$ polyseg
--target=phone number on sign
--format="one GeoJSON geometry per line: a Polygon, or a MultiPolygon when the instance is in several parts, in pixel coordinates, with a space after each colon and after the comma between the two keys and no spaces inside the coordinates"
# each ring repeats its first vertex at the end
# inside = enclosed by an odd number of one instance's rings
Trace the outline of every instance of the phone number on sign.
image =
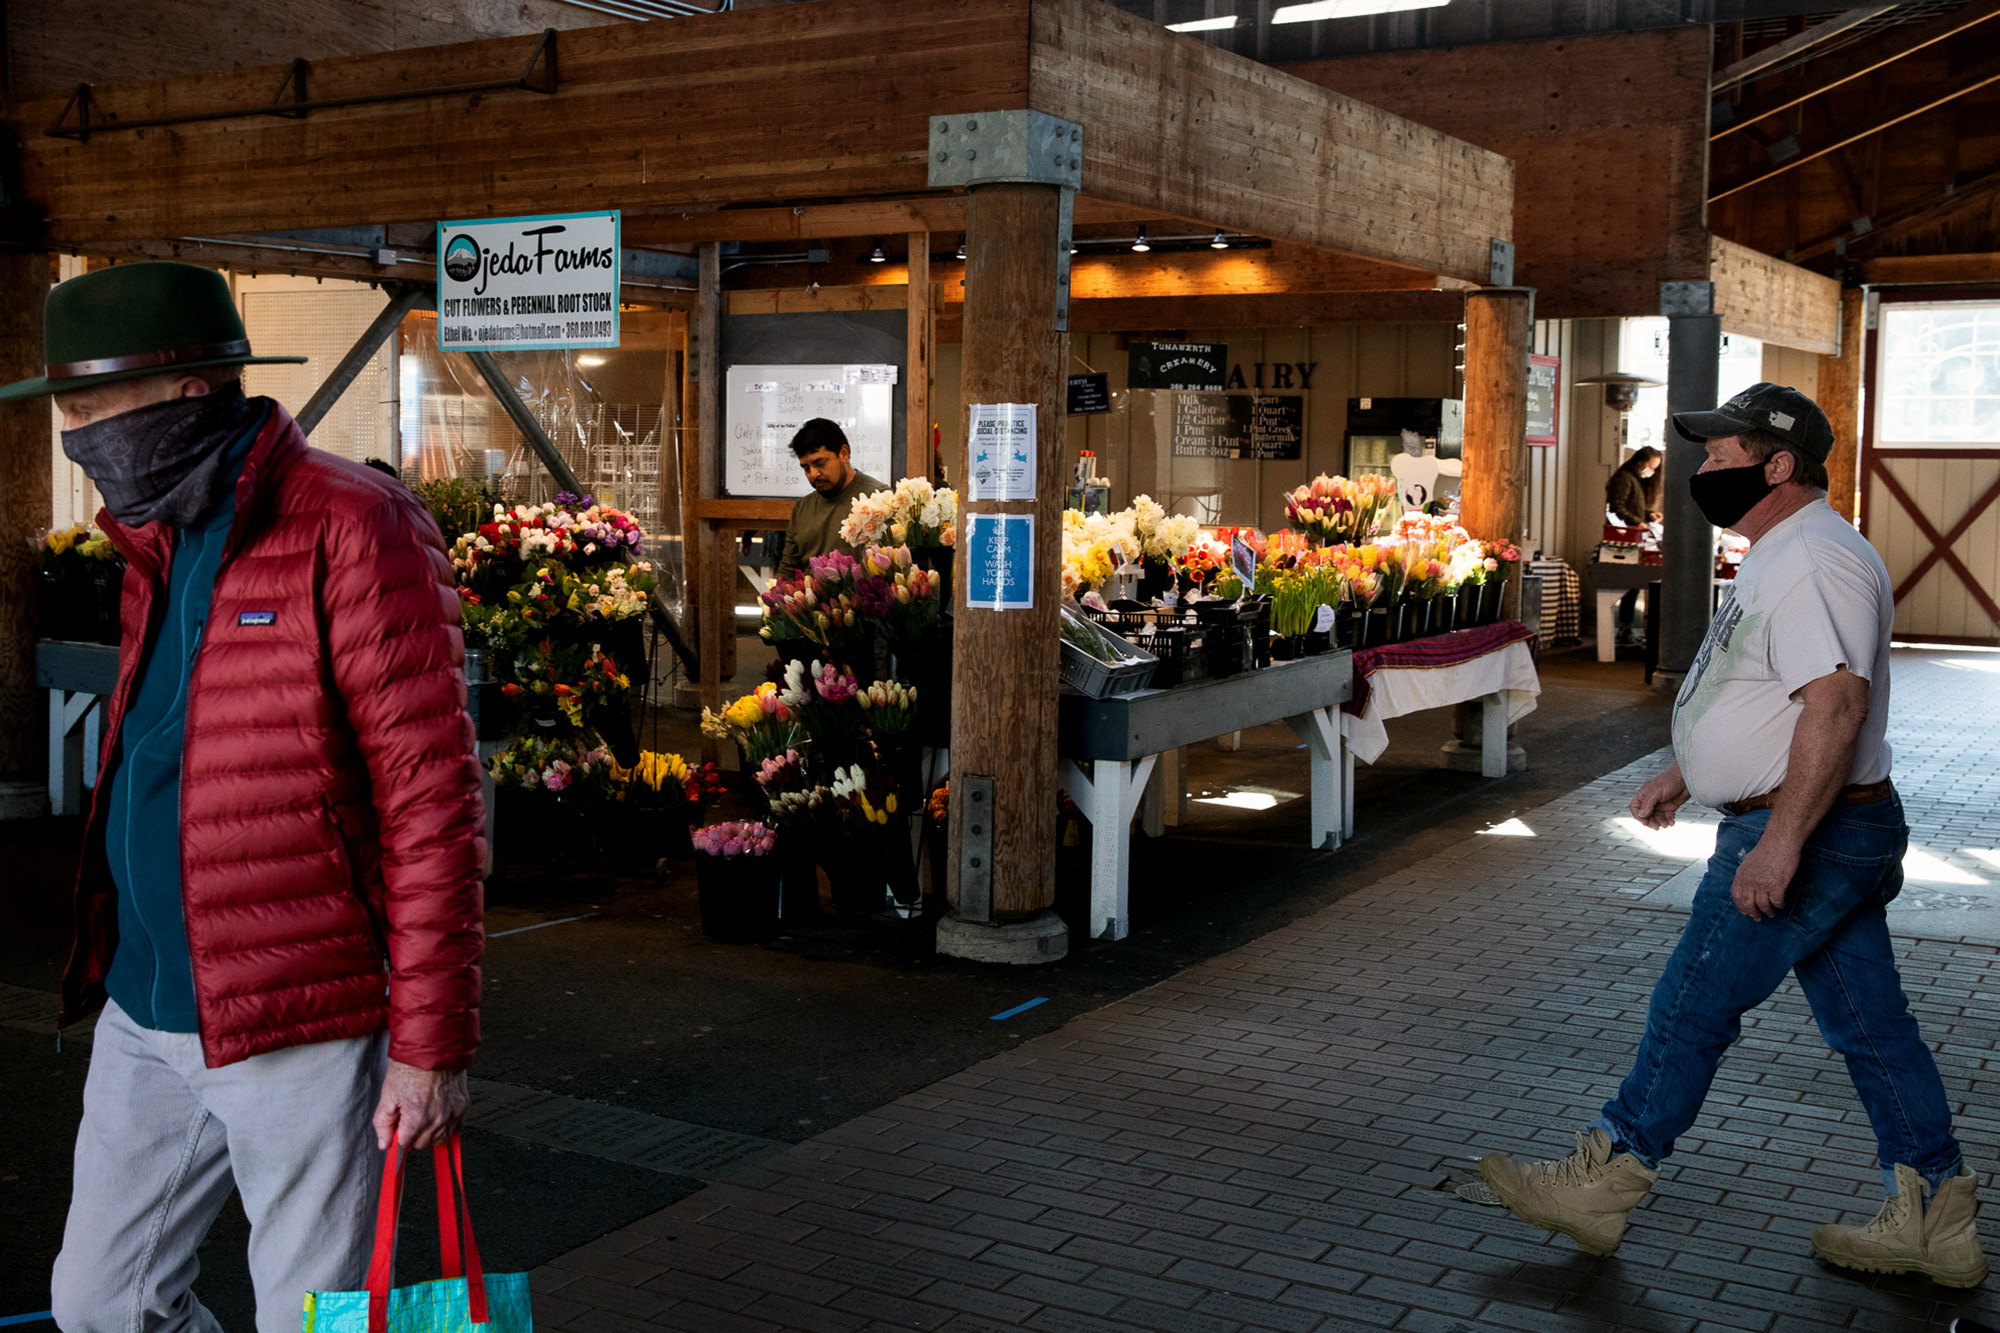
{"type": "Polygon", "coordinates": [[[611,337],[613,331],[612,320],[599,321],[570,321],[565,324],[565,338],[575,338],[611,337]]]}

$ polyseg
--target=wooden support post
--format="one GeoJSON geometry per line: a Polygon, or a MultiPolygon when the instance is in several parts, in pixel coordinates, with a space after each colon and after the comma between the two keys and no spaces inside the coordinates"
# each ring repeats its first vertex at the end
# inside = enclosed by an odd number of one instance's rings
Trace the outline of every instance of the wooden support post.
{"type": "MultiPolygon", "coordinates": [[[[1528,359],[1532,330],[1532,290],[1497,286],[1467,293],[1465,305],[1465,415],[1464,468],[1461,483],[1461,522],[1472,535],[1483,540],[1520,542],[1524,539],[1528,451],[1525,441],[1528,359]]],[[[1506,600],[1518,615],[1520,566],[1506,600]]]]}
{"type": "Polygon", "coordinates": [[[905,376],[906,452],[904,475],[929,479],[931,472],[930,457],[934,337],[929,258],[930,232],[922,231],[908,233],[908,279],[905,376]]]}
{"type": "MultiPolygon", "coordinates": [[[[719,398],[720,390],[719,331],[721,304],[719,244],[705,244],[699,249],[698,306],[688,326],[688,399],[683,409],[694,425],[689,443],[694,460],[698,502],[719,496],[719,398]]],[[[719,710],[722,705],[723,637],[733,635],[733,607],[727,605],[726,587],[733,587],[734,563],[729,561],[726,579],[718,529],[713,522],[701,518],[685,533],[693,581],[690,586],[697,627],[702,706],[719,710]]],[[[704,735],[703,754],[708,761],[720,758],[715,740],[704,735]]]]}
{"type": "Polygon", "coordinates": [[[1846,519],[1854,522],[1858,511],[1858,456],[1860,429],[1864,293],[1858,287],[1841,293],[1840,347],[1836,355],[1821,355],[1818,360],[1818,401],[1833,426],[1834,445],[1826,461],[1829,480],[1829,504],[1846,519]]]}
{"type": "MultiPolygon", "coordinates": [[[[0,515],[0,817],[38,813],[46,806],[45,765],[47,738],[35,685],[35,634],[37,617],[34,539],[49,522],[52,510],[51,423],[47,398],[0,404],[0,493],[7,497],[0,515]]],[[[46,253],[0,254],[0,383],[39,374],[44,367],[43,314],[52,266],[46,253]]]]}
{"type": "MultiPolygon", "coordinates": [[[[957,798],[964,777],[991,779],[990,844],[990,911],[970,920],[953,915],[940,922],[937,946],[942,953],[991,961],[1034,962],[1060,957],[1067,950],[1064,926],[1049,910],[1054,900],[1056,749],[1060,496],[1058,464],[1064,440],[1064,375],[1069,339],[1055,328],[1060,200],[1057,186],[1007,183],[975,186],[968,204],[960,437],[965,435],[971,404],[1032,403],[1037,411],[1037,496],[1033,502],[972,501],[969,487],[961,495],[951,730],[954,798],[950,810],[950,899],[960,906],[969,802],[957,798]],[[1033,609],[970,610],[966,596],[974,580],[966,538],[967,516],[973,514],[1033,514],[1033,609]]],[[[1096,838],[1123,843],[1123,827],[1099,827],[1096,838]]]]}

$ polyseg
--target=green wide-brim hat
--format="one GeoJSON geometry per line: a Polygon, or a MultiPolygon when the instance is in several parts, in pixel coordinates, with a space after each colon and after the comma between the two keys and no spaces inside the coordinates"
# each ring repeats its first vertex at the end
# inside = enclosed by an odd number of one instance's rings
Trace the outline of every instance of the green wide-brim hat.
{"type": "Polygon", "coordinates": [[[15,400],[71,391],[152,375],[228,365],[302,363],[309,358],[254,356],[228,283],[219,272],[183,263],[151,261],[116,266],[76,277],[52,288],[46,300],[44,334],[47,373],[0,387],[0,400],[15,400]]]}

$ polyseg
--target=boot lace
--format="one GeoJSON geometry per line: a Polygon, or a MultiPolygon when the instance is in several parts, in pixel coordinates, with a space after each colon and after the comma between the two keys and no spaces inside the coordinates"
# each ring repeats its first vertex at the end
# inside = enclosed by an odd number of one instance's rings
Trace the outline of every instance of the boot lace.
{"type": "Polygon", "coordinates": [[[1883,1204],[1877,1215],[1861,1228],[1862,1235],[1876,1236],[1900,1232],[1908,1221],[1912,1202],[1907,1192],[1900,1192],[1885,1196],[1883,1204]]]}
{"type": "Polygon", "coordinates": [[[1541,1183],[1551,1185],[1589,1185],[1602,1175],[1608,1164],[1593,1157],[1591,1138],[1587,1132],[1578,1132],[1576,1136],[1576,1148],[1574,1153],[1566,1158],[1534,1163],[1527,1168],[1527,1175],[1541,1183]]]}

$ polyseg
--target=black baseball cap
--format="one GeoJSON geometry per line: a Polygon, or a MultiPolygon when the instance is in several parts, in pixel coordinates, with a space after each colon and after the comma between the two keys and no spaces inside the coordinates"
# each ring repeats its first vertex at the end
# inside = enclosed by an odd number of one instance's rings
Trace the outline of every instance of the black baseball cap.
{"type": "Polygon", "coordinates": [[[1835,437],[1829,419],[1819,406],[1795,388],[1760,382],[1747,388],[1713,411],[1676,413],[1672,418],[1675,429],[1685,439],[1696,442],[1758,430],[1775,436],[1821,463],[1831,452],[1835,437]]]}

